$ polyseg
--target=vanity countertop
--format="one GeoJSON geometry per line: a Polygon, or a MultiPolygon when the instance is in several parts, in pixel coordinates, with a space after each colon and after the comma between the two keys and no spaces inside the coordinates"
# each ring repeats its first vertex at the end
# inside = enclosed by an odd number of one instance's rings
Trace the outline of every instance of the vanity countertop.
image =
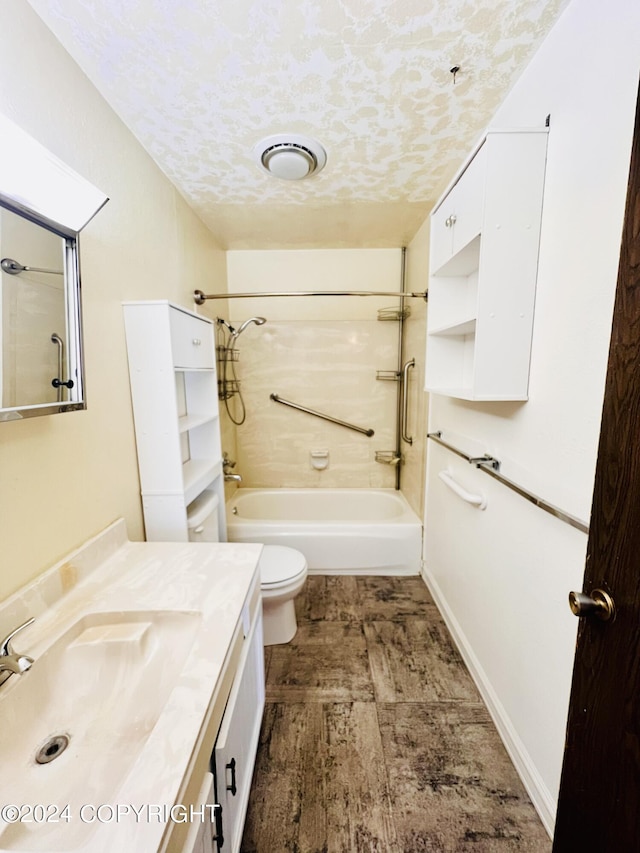
{"type": "MultiPolygon", "coordinates": [[[[124,522],[120,520],[0,605],[0,633],[4,635],[33,615],[35,622],[16,637],[15,647],[34,658],[33,668],[21,676],[13,676],[0,687],[0,719],[11,713],[12,697],[36,675],[39,657],[46,661],[46,651],[81,620],[96,619],[95,614],[115,614],[127,624],[127,614],[156,614],[160,611],[187,615],[193,622],[193,639],[183,655],[166,654],[163,664],[174,677],[160,715],[149,732],[130,731],[132,753],[145,741],[125,776],[105,795],[104,776],[74,760],[72,724],[70,747],[51,764],[36,766],[32,755],[44,732],[34,731],[34,744],[28,743],[29,766],[6,767],[0,779],[0,806],[49,805],[27,781],[31,778],[43,779],[53,766],[67,762],[67,773],[83,781],[74,790],[66,819],[54,823],[22,822],[0,825],[0,850],[115,851],[142,853],[159,850],[168,826],[167,811],[178,801],[202,729],[222,677],[228,656],[258,581],[257,565],[262,546],[256,544],[128,542],[124,522]],[[106,805],[99,818],[98,806],[106,805]]],[[[112,753],[102,757],[113,763],[127,757],[126,736],[119,737],[112,753]]],[[[83,671],[78,671],[78,702],[82,704],[83,671]]],[[[100,713],[91,711],[92,721],[97,726],[100,713]]],[[[100,744],[100,749],[110,750],[109,744],[100,744]]],[[[53,801],[61,809],[66,803],[53,801]]]]}

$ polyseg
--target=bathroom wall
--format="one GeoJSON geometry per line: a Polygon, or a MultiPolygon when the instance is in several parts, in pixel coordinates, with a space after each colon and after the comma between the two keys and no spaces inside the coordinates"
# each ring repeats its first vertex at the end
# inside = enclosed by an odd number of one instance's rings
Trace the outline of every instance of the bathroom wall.
{"type": "MultiPolygon", "coordinates": [[[[592,493],[640,63],[640,6],[623,0],[573,0],[490,124],[496,127],[540,126],[551,115],[528,402],[478,404],[431,395],[429,426],[468,452],[488,452],[501,460],[504,475],[555,505],[588,521],[592,493]]],[[[425,546],[426,576],[497,721],[505,741],[549,829],[553,822],[560,773],[577,622],[566,604],[569,589],[581,589],[587,536],[535,507],[434,443],[428,451],[425,546]],[[437,478],[442,469],[449,469],[467,490],[483,492],[489,501],[485,513],[464,504],[437,478]]]]}
{"type": "Polygon", "coordinates": [[[0,576],[0,600],[118,517],[124,516],[131,538],[143,539],[143,532],[121,304],[123,300],[166,298],[191,308],[194,287],[210,292],[226,288],[225,256],[208,232],[24,0],[0,3],[0,30],[3,34],[3,48],[0,54],[0,110],[83,176],[109,195],[111,200],[81,234],[81,255],[88,410],[0,424],[0,538],[3,548],[3,570],[0,576]]]}
{"type": "MultiPolygon", "coordinates": [[[[256,315],[267,317],[266,325],[248,327],[238,341],[240,356],[237,369],[247,410],[247,421],[238,428],[237,470],[243,475],[243,487],[395,487],[394,468],[375,462],[375,450],[395,450],[396,382],[376,380],[376,370],[397,370],[398,323],[377,321],[378,308],[398,305],[392,297],[284,297],[229,300],[232,325],[256,315]],[[273,394],[375,431],[371,438],[273,402],[268,395],[273,394]],[[329,467],[319,472],[310,465],[310,451],[329,450],[329,467]]],[[[320,290],[400,290],[401,249],[328,250],[234,251],[228,253],[229,292],[320,290]]]]}

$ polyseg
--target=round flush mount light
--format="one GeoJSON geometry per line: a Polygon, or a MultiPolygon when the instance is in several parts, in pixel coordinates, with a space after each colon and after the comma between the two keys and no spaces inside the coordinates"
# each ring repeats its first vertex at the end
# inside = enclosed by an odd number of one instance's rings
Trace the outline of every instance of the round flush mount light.
{"type": "Polygon", "coordinates": [[[305,136],[296,134],[276,134],[261,140],[253,149],[254,156],[262,168],[271,175],[286,180],[301,180],[318,173],[326,163],[327,155],[321,144],[315,140],[305,136]]]}

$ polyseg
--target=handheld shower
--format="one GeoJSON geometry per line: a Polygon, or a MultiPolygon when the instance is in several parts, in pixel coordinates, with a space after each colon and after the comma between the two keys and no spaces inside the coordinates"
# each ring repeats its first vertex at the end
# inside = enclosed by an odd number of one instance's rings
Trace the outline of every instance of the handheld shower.
{"type": "Polygon", "coordinates": [[[250,324],[254,323],[257,325],[263,325],[267,320],[263,317],[254,317],[248,319],[242,323],[238,329],[232,331],[232,337],[238,337],[250,324]]]}
{"type": "Polygon", "coordinates": [[[232,422],[237,425],[243,424],[246,417],[245,407],[235,370],[234,362],[238,356],[238,352],[235,346],[237,340],[241,333],[251,324],[262,325],[267,321],[265,317],[252,317],[243,322],[237,329],[224,319],[217,317],[217,325],[225,327],[228,332],[228,340],[224,343],[224,332],[220,331],[223,337],[222,345],[218,349],[221,354],[220,360],[221,373],[219,397],[224,400],[227,411],[232,422]],[[237,394],[235,412],[230,408],[229,400],[237,394]]]}

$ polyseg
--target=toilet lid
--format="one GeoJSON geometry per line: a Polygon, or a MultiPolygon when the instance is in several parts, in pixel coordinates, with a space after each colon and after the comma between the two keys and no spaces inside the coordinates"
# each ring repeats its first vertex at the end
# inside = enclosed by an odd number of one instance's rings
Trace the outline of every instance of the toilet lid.
{"type": "Polygon", "coordinates": [[[264,547],[259,562],[261,584],[265,586],[293,579],[307,569],[306,559],[301,552],[289,547],[268,545],[264,547]]]}

